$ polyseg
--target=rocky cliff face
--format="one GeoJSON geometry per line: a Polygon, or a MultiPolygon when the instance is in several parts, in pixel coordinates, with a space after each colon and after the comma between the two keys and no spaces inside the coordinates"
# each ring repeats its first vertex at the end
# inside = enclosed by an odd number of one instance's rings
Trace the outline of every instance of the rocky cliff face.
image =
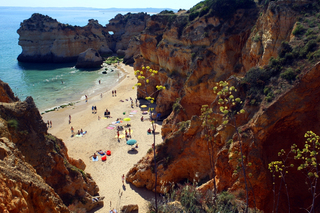
{"type": "MultiPolygon", "coordinates": [[[[157,105],[156,111],[169,116],[163,121],[162,132],[165,141],[156,148],[158,167],[157,191],[164,192],[170,188],[171,184],[187,180],[203,183],[209,180],[201,189],[212,189],[212,181],[209,177],[210,167],[206,134],[201,126],[200,114],[202,105],[208,105],[218,109],[216,97],[212,90],[216,83],[222,80],[227,80],[239,88],[239,97],[246,98],[242,87],[236,84],[246,73],[251,67],[261,67],[268,64],[271,57],[277,57],[282,41],[296,42],[292,33],[298,13],[292,9],[292,2],[284,1],[276,3],[271,1],[265,8],[238,9],[231,19],[225,20],[212,16],[201,16],[190,22],[185,15],[162,15],[152,16],[140,38],[140,48],[141,56],[135,58],[135,70],[141,70],[143,66],[149,66],[153,69],[159,70],[159,74],[152,78],[146,89],[150,95],[155,91],[155,85],[166,85],[166,90],[156,93],[157,105]]],[[[268,212],[272,212],[272,177],[268,169],[268,163],[277,159],[277,152],[282,149],[288,150],[294,142],[300,147],[304,141],[303,136],[307,130],[320,131],[317,126],[319,110],[315,107],[318,103],[318,77],[319,63],[310,69],[305,67],[306,74],[301,76],[301,80],[288,91],[280,96],[271,104],[263,104],[260,108],[246,103],[245,107],[246,113],[236,117],[236,124],[240,127],[243,150],[246,157],[245,163],[253,162],[251,166],[247,168],[248,181],[251,189],[249,193],[251,207],[255,203],[258,208],[268,212]]],[[[215,144],[213,149],[217,186],[219,191],[228,190],[241,198],[244,190],[244,178],[239,169],[239,139],[234,128],[230,125],[220,129],[214,136],[215,144]]],[[[127,180],[139,187],[154,189],[155,181],[153,155],[149,153],[128,172],[127,180]]],[[[289,171],[293,173],[286,183],[290,184],[291,211],[298,212],[301,207],[310,204],[307,188],[304,184],[305,179],[295,170],[289,171]]],[[[284,190],[283,195],[279,212],[286,212],[288,207],[284,190]]],[[[144,98],[145,85],[143,83],[138,92],[139,97],[144,98]]],[[[215,118],[221,122],[221,115],[215,114],[215,118]]],[[[300,6],[307,1],[295,1],[300,6]]]]}
{"type": "Polygon", "coordinates": [[[0,188],[1,195],[0,197],[1,203],[0,208],[5,212],[44,212],[69,212],[67,206],[73,203],[79,208],[83,208],[90,210],[98,205],[102,205],[102,202],[92,203],[92,196],[98,195],[99,189],[89,174],[84,172],[85,166],[82,160],[77,160],[70,158],[67,153],[67,149],[61,140],[47,133],[47,128],[40,115],[31,97],[28,97],[23,103],[14,97],[12,92],[8,85],[0,81],[0,90],[2,93],[0,107],[0,188]]]}
{"type": "MultiPolygon", "coordinates": [[[[123,51],[127,49],[130,38],[139,34],[144,29],[146,20],[149,16],[143,13],[135,14],[119,15],[112,19],[108,25],[104,27],[98,23],[98,21],[91,19],[86,26],[82,27],[75,26],[59,23],[56,19],[52,19],[51,17],[34,13],[32,17],[22,22],[18,30],[19,38],[19,44],[22,48],[22,53],[18,56],[18,60],[22,62],[53,62],[57,63],[62,62],[75,62],[79,54],[90,48],[97,50],[102,55],[108,55],[122,50],[123,51]],[[113,35],[109,35],[109,31],[114,31],[113,35]]],[[[127,59],[131,59],[133,55],[128,55],[127,59]]]]}
{"type": "Polygon", "coordinates": [[[133,57],[139,53],[139,47],[136,41],[139,40],[140,33],[145,29],[147,20],[151,17],[145,13],[141,13],[133,14],[129,13],[125,15],[119,14],[108,22],[110,23],[106,25],[106,29],[113,32],[112,39],[112,43],[111,41],[110,47],[114,52],[121,56],[124,56],[124,63],[133,63],[133,57]]]}

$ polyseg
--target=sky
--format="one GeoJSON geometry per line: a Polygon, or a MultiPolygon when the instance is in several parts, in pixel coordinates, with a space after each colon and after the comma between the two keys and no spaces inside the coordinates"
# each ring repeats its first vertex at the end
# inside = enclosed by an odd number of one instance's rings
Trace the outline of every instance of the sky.
{"type": "Polygon", "coordinates": [[[181,1],[169,0],[140,0],[136,1],[132,0],[58,0],[50,1],[28,0],[15,0],[13,1],[1,1],[0,6],[8,6],[31,7],[80,7],[103,8],[160,8],[183,9],[189,9],[202,0],[185,0],[181,1]]]}

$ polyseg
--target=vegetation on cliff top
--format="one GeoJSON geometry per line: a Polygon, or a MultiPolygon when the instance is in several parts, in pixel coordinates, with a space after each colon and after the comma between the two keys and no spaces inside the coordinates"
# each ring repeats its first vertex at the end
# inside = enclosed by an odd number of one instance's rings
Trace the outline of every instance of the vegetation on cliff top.
{"type": "MultiPolygon", "coordinates": [[[[258,105],[264,100],[267,102],[271,102],[276,97],[282,94],[294,85],[299,79],[303,73],[320,60],[320,37],[318,34],[320,31],[320,24],[316,24],[320,22],[320,4],[314,2],[311,7],[309,3],[299,9],[297,19],[298,20],[292,32],[295,37],[289,42],[283,41],[280,47],[277,58],[271,57],[268,65],[264,67],[254,67],[249,70],[243,79],[243,85],[246,92],[247,103],[254,105],[258,105]]],[[[272,8],[275,12],[280,9],[276,6],[272,8]]],[[[294,10],[298,10],[294,4],[290,6],[294,10]]],[[[260,42],[262,41],[257,41],[253,38],[253,42],[260,42]]]]}
{"type": "Polygon", "coordinates": [[[206,0],[200,2],[193,7],[188,11],[190,13],[189,18],[190,21],[194,20],[197,16],[201,17],[205,15],[214,16],[216,16],[222,18],[228,18],[232,16],[237,9],[242,9],[251,7],[255,5],[254,1],[252,0],[206,0]]]}

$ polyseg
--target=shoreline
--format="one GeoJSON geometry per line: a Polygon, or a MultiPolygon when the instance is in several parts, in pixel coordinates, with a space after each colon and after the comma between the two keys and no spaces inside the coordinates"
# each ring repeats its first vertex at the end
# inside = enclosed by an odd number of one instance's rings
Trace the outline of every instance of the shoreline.
{"type": "MultiPolygon", "coordinates": [[[[89,98],[87,104],[84,100],[72,106],[46,113],[42,115],[43,121],[52,120],[54,126],[48,129],[48,132],[63,140],[68,150],[69,157],[76,159],[81,159],[85,162],[86,166],[85,172],[90,173],[99,188],[99,195],[105,197],[104,202],[104,206],[91,212],[107,212],[113,208],[120,212],[120,207],[124,205],[135,204],[139,205],[139,212],[147,212],[147,201],[153,198],[154,193],[143,188],[138,188],[133,185],[128,183],[122,184],[122,174],[126,175],[131,168],[144,156],[151,147],[153,141],[153,137],[147,135],[147,130],[151,125],[150,121],[141,121],[142,112],[139,106],[147,102],[144,100],[138,100],[138,108],[135,103],[137,95],[137,91],[135,85],[137,81],[132,67],[121,63],[119,69],[125,73],[123,79],[112,89],[105,92],[101,99],[100,95],[89,98]],[[118,118],[122,119],[130,118],[132,138],[138,140],[139,147],[136,152],[132,152],[131,147],[126,144],[126,140],[122,138],[118,141],[116,134],[116,129],[106,129],[118,118]],[[93,162],[90,157],[95,152],[101,149],[104,151],[110,150],[112,154],[107,157],[107,161],[103,162],[99,159],[99,162],[93,162]],[[74,127],[75,132],[81,129],[88,132],[82,137],[71,137],[70,126],[74,127]],[[111,112],[112,118],[105,119],[103,115],[106,108],[111,112]],[[92,105],[97,106],[97,113],[93,114],[91,109],[92,105]],[[111,90],[117,90],[117,96],[112,96],[111,90]],[[130,96],[133,100],[135,106],[131,108],[130,96]],[[69,124],[69,115],[71,115],[71,124],[69,124]],[[100,115],[100,120],[97,119],[100,115]]],[[[160,134],[156,134],[156,144],[162,143],[161,130],[157,129],[160,134]]],[[[127,124],[124,120],[122,124],[127,124]]]]}
{"type": "MultiPolygon", "coordinates": [[[[112,87],[105,89],[98,89],[95,91],[94,92],[89,99],[97,99],[100,95],[112,90],[125,79],[128,74],[128,72],[124,69],[122,67],[124,64],[121,63],[120,65],[118,63],[117,67],[113,67],[113,69],[119,70],[117,71],[121,73],[118,78],[117,80],[117,84],[116,84],[112,87]],[[121,67],[118,66],[120,66],[121,64],[121,67]]],[[[39,111],[41,115],[54,111],[58,111],[65,108],[74,106],[75,105],[80,103],[85,100],[84,97],[84,95],[82,95],[79,99],[72,101],[68,101],[61,104],[56,105],[52,107],[50,107],[40,111],[40,108],[39,111]]],[[[105,68],[107,67],[111,65],[108,65],[108,66],[104,66],[101,68],[105,68]]],[[[92,88],[88,88],[87,90],[94,88],[95,87],[90,87],[92,88]]],[[[130,66],[132,65],[128,65],[126,66],[130,66]]]]}

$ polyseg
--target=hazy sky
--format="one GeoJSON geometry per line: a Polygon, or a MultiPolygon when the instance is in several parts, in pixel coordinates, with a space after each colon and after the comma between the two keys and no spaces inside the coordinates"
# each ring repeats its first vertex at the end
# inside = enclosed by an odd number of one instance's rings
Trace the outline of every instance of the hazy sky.
{"type": "Polygon", "coordinates": [[[192,7],[196,4],[202,0],[185,0],[181,1],[169,0],[135,0],[137,1],[131,0],[55,0],[49,1],[45,0],[41,1],[37,0],[16,0],[10,1],[1,1],[0,6],[11,6],[34,7],[82,7],[105,8],[151,8],[149,7],[156,8],[160,8],[183,9],[188,9],[192,7]]]}

